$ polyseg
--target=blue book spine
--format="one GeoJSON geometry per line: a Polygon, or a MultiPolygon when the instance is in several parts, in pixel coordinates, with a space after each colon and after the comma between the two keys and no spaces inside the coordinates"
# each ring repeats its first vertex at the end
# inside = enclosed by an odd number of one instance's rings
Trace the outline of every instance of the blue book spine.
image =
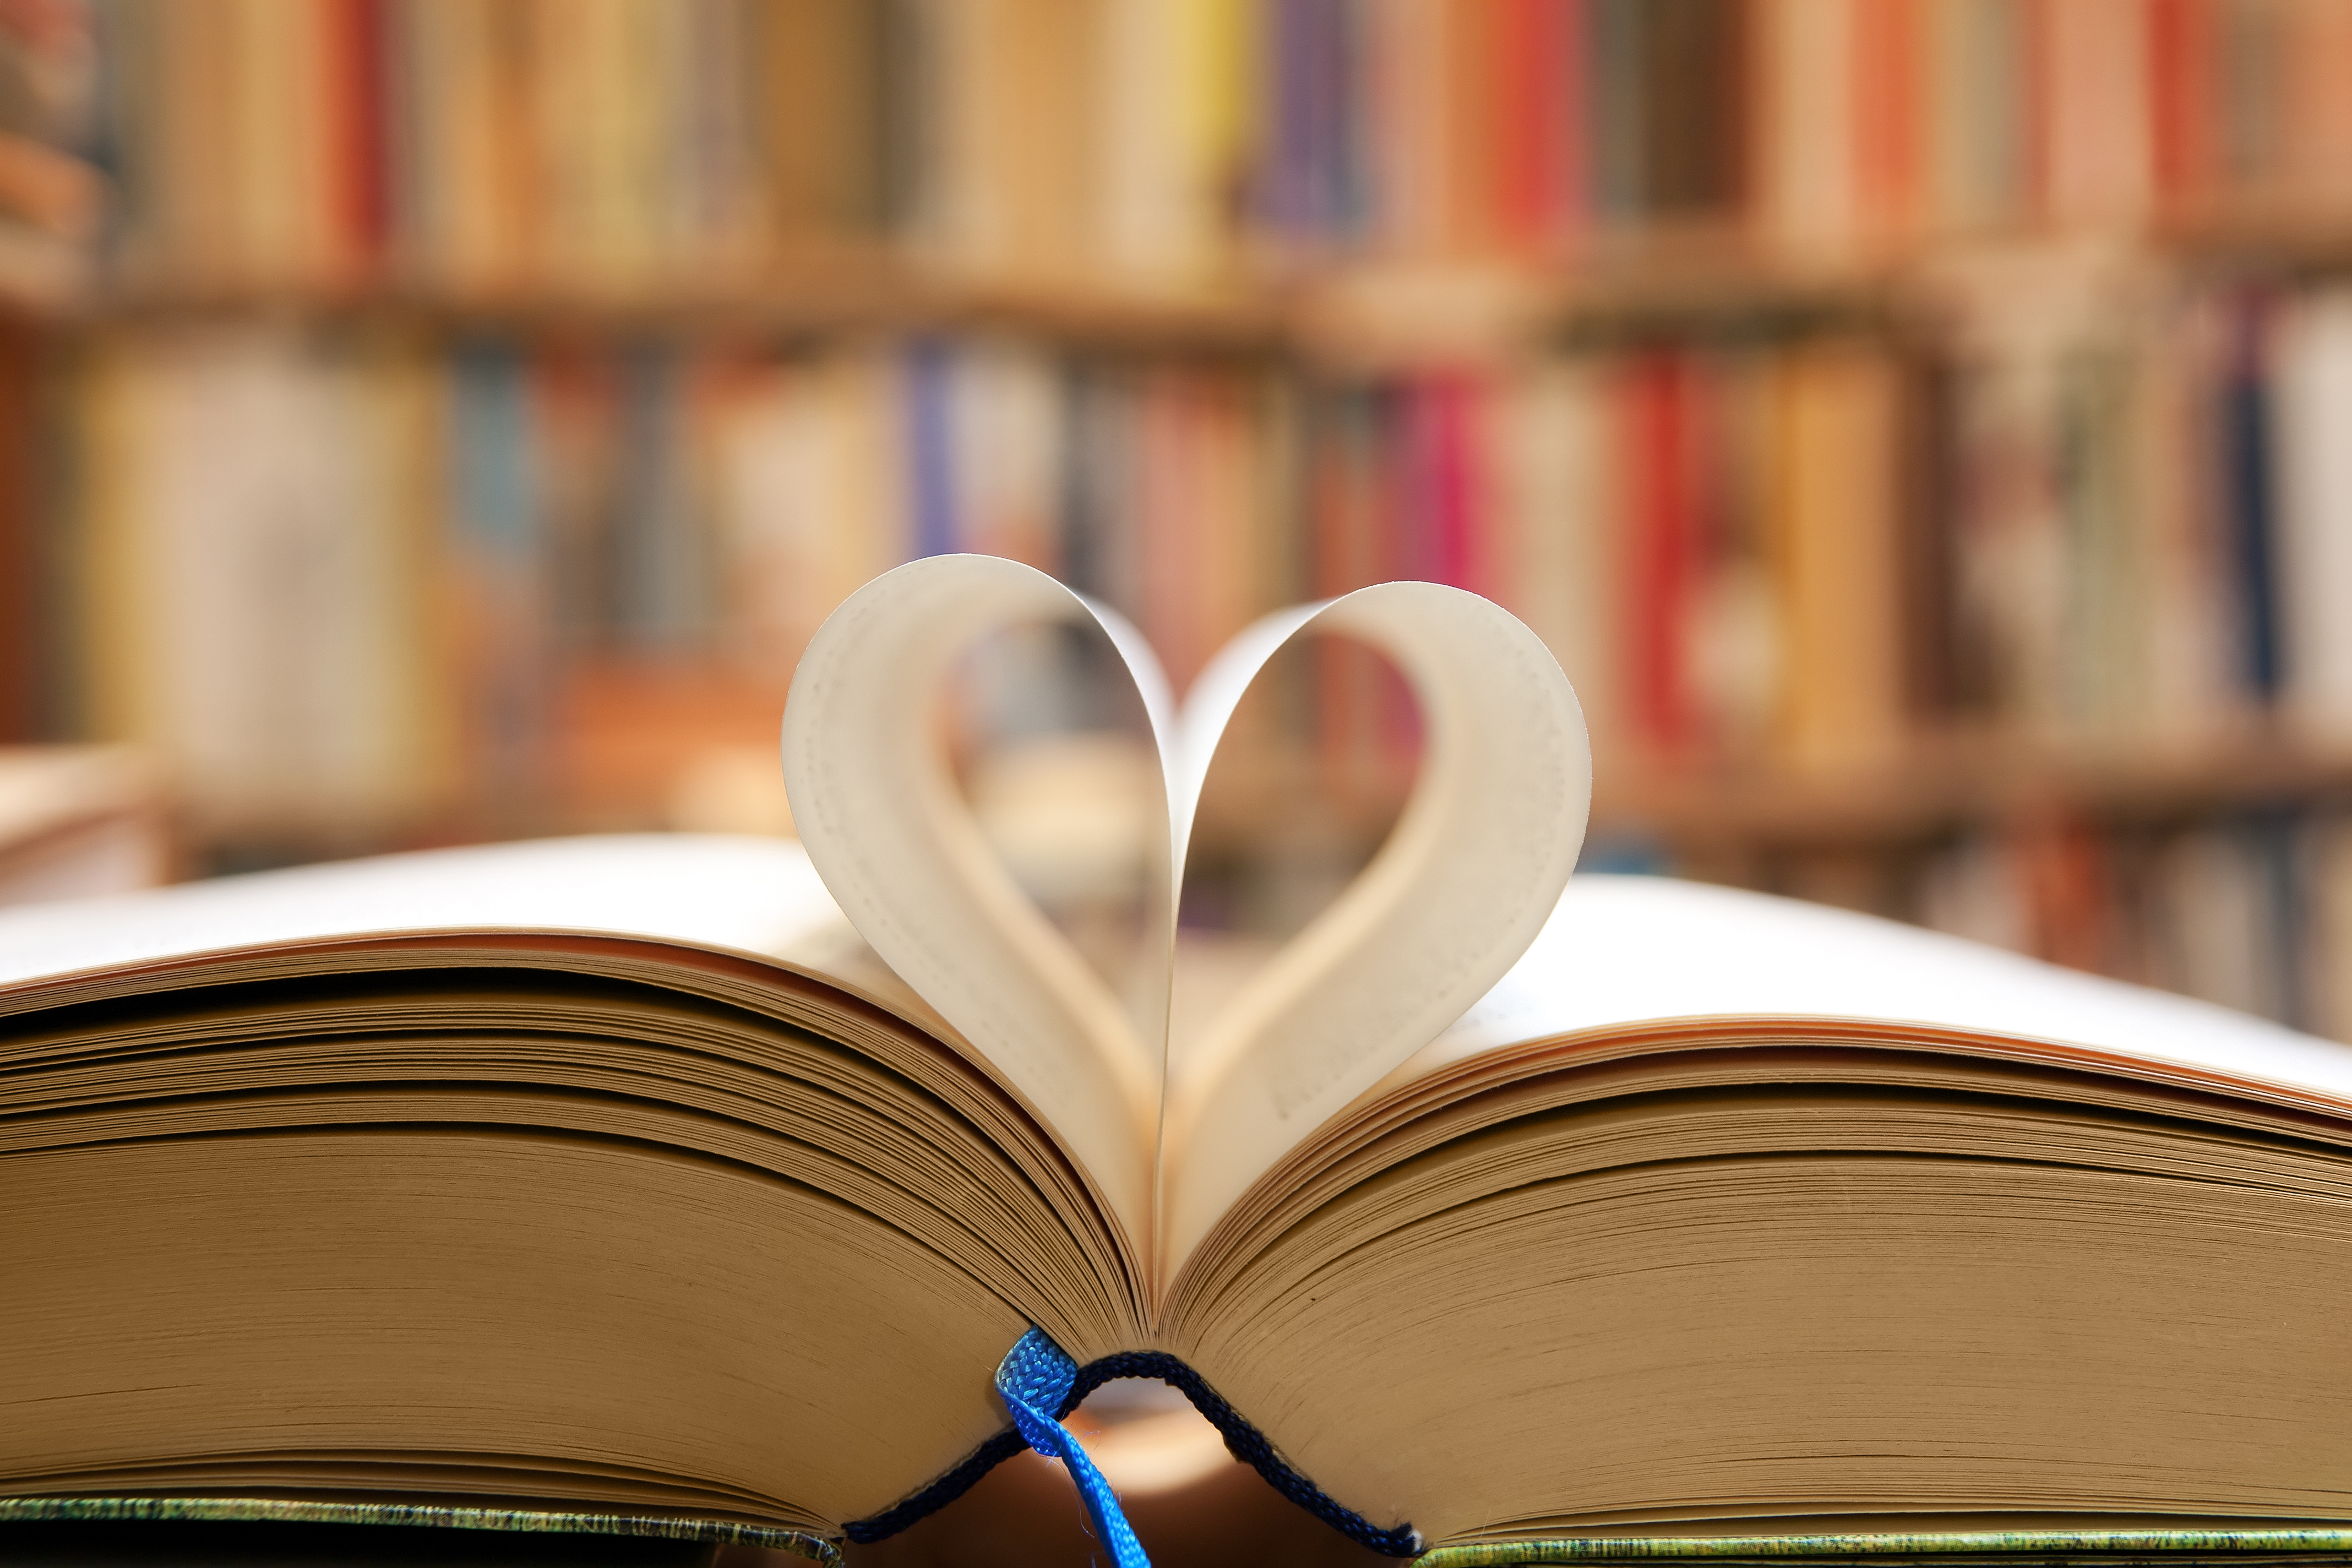
{"type": "Polygon", "coordinates": [[[905,377],[908,490],[914,530],[914,555],[921,558],[956,551],[958,529],[951,401],[951,362],[946,346],[926,339],[906,352],[905,377]]]}
{"type": "Polygon", "coordinates": [[[2277,507],[2272,457],[2273,419],[2264,353],[2265,308],[2260,299],[2247,298],[2238,305],[2229,371],[2221,386],[2221,433],[2227,542],[2238,599],[2242,634],[2240,675],[2250,692],[2267,700],[2278,692],[2282,667],[2275,576],[2277,507]]]}
{"type": "Polygon", "coordinates": [[[479,342],[458,345],[450,363],[449,432],[452,545],[470,586],[471,621],[467,636],[473,730],[493,795],[520,800],[538,774],[548,722],[547,563],[527,363],[511,343],[479,342]]]}

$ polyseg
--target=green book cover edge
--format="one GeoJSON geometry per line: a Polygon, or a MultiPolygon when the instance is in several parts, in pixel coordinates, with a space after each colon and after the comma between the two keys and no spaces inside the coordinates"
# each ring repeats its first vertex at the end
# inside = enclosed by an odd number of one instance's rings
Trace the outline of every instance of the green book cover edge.
{"type": "Polygon", "coordinates": [[[130,1496],[0,1498],[0,1522],[269,1522],[444,1528],[524,1532],[618,1535],[741,1544],[793,1553],[835,1568],[841,1568],[841,1555],[833,1542],[801,1531],[729,1521],[681,1517],[408,1503],[199,1497],[130,1496]]]}
{"type": "MultiPolygon", "coordinates": [[[[1434,1549],[1414,1560],[1415,1568],[1496,1568],[1632,1560],[1933,1558],[1966,1555],[2016,1558],[2129,1554],[2352,1553],[2352,1528],[1902,1532],[1685,1537],[1589,1537],[1467,1544],[1434,1549]]],[[[835,1568],[844,1568],[838,1547],[826,1539],[785,1527],[687,1517],[428,1504],[217,1497],[68,1496],[0,1498],[0,1522],[152,1521],[287,1522],[616,1535],[742,1544],[793,1553],[835,1568]]]]}
{"type": "Polygon", "coordinates": [[[1467,1544],[1434,1549],[1415,1560],[1417,1568],[1513,1568],[1523,1565],[1653,1559],[1934,1558],[1958,1555],[2042,1558],[2077,1554],[2352,1552],[2352,1528],[2251,1528],[2243,1530],[2123,1530],[1903,1532],[1685,1537],[1592,1537],[1467,1544]]]}

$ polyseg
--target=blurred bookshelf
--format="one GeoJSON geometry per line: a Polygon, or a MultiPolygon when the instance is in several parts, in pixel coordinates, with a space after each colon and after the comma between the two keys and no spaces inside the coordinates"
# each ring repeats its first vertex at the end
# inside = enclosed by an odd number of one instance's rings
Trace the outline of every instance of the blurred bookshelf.
{"type": "MultiPolygon", "coordinates": [[[[1594,863],[1669,868],[1860,905],[2351,1033],[2351,917],[2352,455],[2352,9],[2335,0],[200,0],[0,4],[0,219],[36,237],[47,283],[0,286],[15,343],[0,371],[0,582],[26,584],[0,656],[0,738],[135,742],[164,760],[198,860],[215,867],[535,831],[714,823],[730,760],[767,748],[799,646],[865,577],[919,552],[975,548],[1024,558],[1127,612],[1185,677],[1256,613],[1392,576],[1433,576],[1496,596],[1549,640],[1585,698],[1600,762],[1594,863]],[[52,176],[12,196],[8,136],[52,176]]],[[[1391,678],[1339,654],[1299,671],[1201,826],[1212,865],[1296,835],[1362,852],[1410,780],[1414,721],[1391,678]]]]}

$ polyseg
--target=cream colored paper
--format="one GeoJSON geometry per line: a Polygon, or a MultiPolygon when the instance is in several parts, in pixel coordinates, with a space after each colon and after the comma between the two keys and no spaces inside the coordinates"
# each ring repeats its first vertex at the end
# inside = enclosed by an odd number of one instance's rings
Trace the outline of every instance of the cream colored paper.
{"type": "Polygon", "coordinates": [[[2352,1049],[2228,1008],[2070,970],[1968,941],[1866,915],[1741,890],[1655,877],[1577,876],[1525,954],[1485,997],[1382,1081],[1383,1092],[1523,1043],[1626,1032],[1663,1021],[1788,1019],[1796,1033],[1831,1020],[1969,1038],[1976,1053],[2064,1062],[2089,1057],[2131,1062],[2137,1077],[2268,1087],[2280,1101],[2307,1103],[2336,1115],[2352,1103],[2352,1049]]]}
{"type": "MultiPolygon", "coordinates": [[[[660,834],[563,838],[417,852],[218,879],[147,891],[0,910],[0,985],[174,961],[209,952],[397,934],[506,930],[641,937],[777,959],[828,980],[842,980],[839,954],[856,939],[798,845],[788,840],[719,835],[660,834]]],[[[877,999],[903,1012],[897,984],[886,981],[877,999]]]]}
{"type": "Polygon", "coordinates": [[[795,679],[783,729],[785,782],[811,858],[874,950],[982,1051],[1063,1135],[1164,1283],[1224,1207],[1307,1133],[1433,1037],[1498,980],[1549,918],[1580,849],[1591,794],[1590,748],[1574,692],[1538,637],[1489,601],[1438,584],[1394,582],[1266,617],[1213,660],[1171,723],[1157,664],[1129,627],[1039,573],[998,558],[945,555],[880,576],[843,606],[812,642],[795,679]],[[1198,795],[1234,708],[1268,658],[1296,637],[1349,635],[1387,652],[1414,687],[1429,736],[1419,782],[1395,830],[1362,877],[1246,984],[1181,1060],[1169,1060],[1166,997],[1172,978],[1175,901],[1198,795]],[[981,634],[1027,620],[1092,618],[1114,638],[1151,711],[1163,769],[1169,874],[1154,897],[1157,1014],[1125,1014],[992,856],[954,790],[932,730],[931,700],[950,663],[981,634]]]}
{"type": "MultiPolygon", "coordinates": [[[[1141,1027],[1029,900],[987,845],[958,793],[934,728],[934,698],[952,661],[985,633],[1028,622],[1095,618],[1133,664],[1137,639],[1050,577],[1002,557],[945,556],[918,562],[876,578],[842,605],[813,638],[795,675],[782,725],[782,764],[796,826],[827,887],[878,955],[968,1038],[1050,1124],[1097,1184],[1139,1258],[1150,1237],[1152,1141],[1166,1035],[1165,996],[1141,1027]]],[[[1172,894],[1153,900],[1172,911],[1172,894]]]]}

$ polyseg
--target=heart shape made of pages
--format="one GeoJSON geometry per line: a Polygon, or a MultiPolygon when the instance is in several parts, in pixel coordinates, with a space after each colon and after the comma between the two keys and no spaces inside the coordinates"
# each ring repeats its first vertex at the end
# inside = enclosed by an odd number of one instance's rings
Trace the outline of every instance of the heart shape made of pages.
{"type": "Polygon", "coordinates": [[[1235,1197],[1304,1137],[1453,1023],[1510,968],[1551,913],[1580,851],[1591,801],[1591,752],[1578,700],[1548,648],[1517,619],[1481,596],[1435,584],[1395,581],[1264,617],[1218,652],[1177,710],[1155,657],[1129,623],[1036,570],[998,556],[947,555],[919,560],[877,577],[847,599],[814,637],[793,679],[782,726],[783,771],[795,822],[813,863],[861,935],[1058,1133],[1162,1282],[1235,1197]],[[1218,742],[1248,685],[1272,656],[1295,637],[1328,633],[1356,637],[1385,653],[1406,677],[1423,715],[1424,753],[1410,799],[1385,844],[1355,880],[1246,984],[1181,1056],[1170,1060],[1166,1001],[1173,973],[1176,900],[1195,809],[1218,742]],[[1148,914],[1156,982],[1144,1028],[1034,905],[985,840],[957,787],[931,720],[933,700],[955,659],[983,635],[1017,625],[1071,620],[1097,624],[1121,654],[1143,700],[1160,761],[1167,835],[1148,914]]]}

